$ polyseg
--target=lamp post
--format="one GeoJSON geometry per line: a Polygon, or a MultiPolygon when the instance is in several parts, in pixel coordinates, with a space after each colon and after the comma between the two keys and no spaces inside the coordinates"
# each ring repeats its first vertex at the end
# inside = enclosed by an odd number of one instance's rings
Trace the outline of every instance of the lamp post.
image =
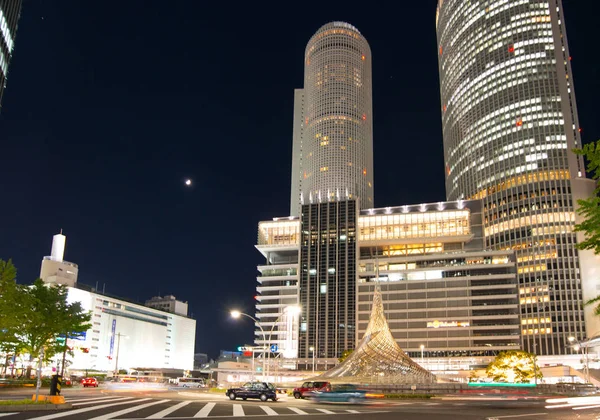
{"type": "MultiPolygon", "coordinates": [[[[256,324],[260,329],[263,336],[263,341],[266,337],[266,335],[264,330],[257,319],[245,313],[235,310],[234,310],[230,312],[230,314],[234,319],[237,319],[241,317],[239,316],[244,316],[249,318],[255,322],[255,326],[256,324]]],[[[265,363],[264,352],[263,354],[263,379],[264,381],[265,373],[265,363]]],[[[254,361],[254,348],[252,351],[253,359],[254,361]]],[[[254,377],[254,373],[253,371],[253,375],[254,377]]]]}
{"type": "Polygon", "coordinates": [[[571,347],[578,352],[581,348],[583,357],[584,365],[584,377],[586,384],[590,382],[589,379],[589,369],[588,348],[587,343],[583,343],[578,340],[575,337],[571,336],[567,338],[570,343],[573,343],[571,347]]]}
{"type": "Polygon", "coordinates": [[[301,307],[293,305],[295,306],[288,306],[284,308],[282,313],[278,317],[275,321],[271,328],[266,345],[268,350],[267,351],[267,381],[269,376],[270,368],[270,357],[271,349],[270,349],[272,334],[277,324],[281,319],[284,315],[293,316],[297,315],[301,313],[301,307]]]}
{"type": "Polygon", "coordinates": [[[119,357],[120,343],[121,336],[125,337],[126,338],[127,336],[121,333],[118,333],[116,334],[117,338],[117,348],[115,362],[115,371],[114,375],[117,380],[119,371],[118,366],[119,357]]]}
{"type": "Polygon", "coordinates": [[[422,344],[420,345],[421,355],[421,365],[423,368],[424,360],[424,350],[425,346],[422,344]]]}
{"type": "Polygon", "coordinates": [[[310,347],[309,349],[312,353],[312,370],[313,376],[315,373],[315,347],[311,346],[310,347]]]}

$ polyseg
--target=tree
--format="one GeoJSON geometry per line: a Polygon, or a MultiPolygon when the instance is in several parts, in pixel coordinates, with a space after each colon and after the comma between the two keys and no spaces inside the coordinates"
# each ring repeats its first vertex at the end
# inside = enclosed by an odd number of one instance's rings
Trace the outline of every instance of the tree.
{"type": "Polygon", "coordinates": [[[67,288],[61,285],[48,285],[38,278],[31,287],[25,289],[25,299],[30,306],[30,310],[25,314],[19,334],[19,338],[25,351],[32,357],[38,356],[43,348],[46,357],[50,358],[58,352],[63,351],[66,344],[66,339],[64,344],[58,341],[59,336],[70,337],[84,333],[90,328],[91,314],[84,312],[79,301],[71,304],[67,303],[67,288]]]}
{"type": "MultiPolygon", "coordinates": [[[[577,201],[579,207],[577,213],[585,219],[580,223],[575,225],[575,231],[584,233],[585,240],[577,244],[577,248],[581,250],[592,250],[596,254],[600,254],[600,186],[598,183],[593,196],[586,199],[581,199],[577,201]]],[[[600,180],[600,139],[595,143],[586,144],[582,149],[575,149],[574,153],[584,156],[587,162],[586,168],[588,173],[592,175],[592,179],[597,181],[600,180]]],[[[585,305],[597,304],[594,311],[596,315],[600,316],[600,295],[595,298],[588,300],[585,305]]]]}
{"type": "Polygon", "coordinates": [[[537,367],[537,358],[535,354],[524,351],[516,350],[500,352],[497,356],[494,361],[489,364],[486,370],[487,376],[498,382],[524,383],[529,382],[534,379],[541,379],[543,376],[537,367]]]}
{"type": "Polygon", "coordinates": [[[23,300],[23,287],[16,283],[16,275],[17,271],[11,260],[6,261],[0,260],[0,350],[4,351],[7,355],[11,354],[15,355],[19,349],[19,343],[17,337],[17,333],[22,324],[22,318],[23,312],[27,310],[23,300]]]}
{"type": "MultiPolygon", "coordinates": [[[[47,360],[60,351],[66,351],[67,341],[69,337],[81,334],[90,328],[91,314],[83,312],[80,301],[71,304],[67,303],[67,288],[61,285],[47,285],[41,279],[37,279],[32,286],[24,289],[23,298],[24,302],[30,309],[23,314],[22,325],[17,335],[24,353],[28,353],[30,363],[37,358],[38,362],[37,375],[36,400],[41,386],[41,370],[43,361],[47,360]],[[64,343],[59,343],[57,339],[61,336],[65,337],[64,343]]],[[[31,370],[31,364],[28,368],[28,376],[31,370]]]]}

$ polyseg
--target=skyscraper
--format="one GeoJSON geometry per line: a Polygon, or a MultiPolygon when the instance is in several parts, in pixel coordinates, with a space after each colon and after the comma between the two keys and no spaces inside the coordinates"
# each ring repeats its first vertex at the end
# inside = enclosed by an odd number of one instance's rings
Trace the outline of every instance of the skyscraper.
{"type": "Polygon", "coordinates": [[[14,41],[16,34],[17,26],[21,10],[21,0],[0,0],[0,80],[0,108],[8,72],[8,67],[14,46],[14,41]]]}
{"type": "Polygon", "coordinates": [[[321,27],[309,41],[305,51],[304,63],[305,67],[304,88],[295,90],[293,141],[291,204],[291,215],[298,216],[301,204],[308,204],[359,198],[361,208],[373,208],[373,159],[371,53],[367,41],[354,26],[343,22],[331,22],[321,27]]]}
{"type": "Polygon", "coordinates": [[[593,188],[593,183],[585,178],[583,161],[570,150],[582,146],[561,0],[487,0],[476,2],[457,0],[439,0],[436,15],[447,200],[482,198],[486,247],[499,250],[513,249],[516,255],[523,342],[525,350],[547,355],[570,353],[567,337],[583,338],[586,334],[582,306],[588,279],[582,282],[585,260],[575,248],[577,237],[573,229],[576,222],[576,199],[585,197],[593,188]]]}

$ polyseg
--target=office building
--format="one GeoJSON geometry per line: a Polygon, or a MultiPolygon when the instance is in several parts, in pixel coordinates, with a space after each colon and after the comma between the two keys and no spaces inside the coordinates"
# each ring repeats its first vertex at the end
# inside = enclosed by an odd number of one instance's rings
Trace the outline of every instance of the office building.
{"type": "MultiPolygon", "coordinates": [[[[282,337],[290,336],[282,327],[262,320],[274,320],[289,306],[300,305],[299,333],[292,336],[292,347],[299,351],[286,357],[295,357],[299,367],[310,369],[314,352],[318,371],[334,366],[344,350],[353,348],[366,331],[376,279],[380,283],[385,313],[391,330],[399,346],[414,358],[421,356],[421,345],[426,356],[439,358],[491,356],[499,351],[520,348],[520,335],[532,329],[546,327],[546,320],[532,316],[521,319],[519,312],[519,293],[516,278],[513,250],[488,251],[484,247],[481,200],[448,202],[362,210],[353,200],[302,206],[302,218],[280,218],[259,223],[258,248],[265,257],[265,264],[259,266],[256,315],[265,330],[275,328],[271,340],[256,342],[265,345],[277,344],[285,351],[288,345],[282,337]]],[[[259,339],[263,334],[256,330],[259,339]]]]}
{"type": "Polygon", "coordinates": [[[6,85],[9,65],[12,55],[22,4],[22,0],[0,0],[0,82],[0,111],[1,109],[2,97],[6,85]]]}
{"type": "Polygon", "coordinates": [[[66,243],[66,236],[62,234],[62,229],[61,233],[54,235],[51,250],[51,255],[43,258],[40,271],[40,279],[47,283],[59,284],[72,287],[76,286],[78,275],[78,265],[64,260],[64,255],[66,243]]]}
{"type": "Polygon", "coordinates": [[[304,88],[295,90],[294,108],[291,200],[290,215],[300,216],[300,205],[359,198],[362,208],[373,207],[373,161],[371,51],[367,41],[354,26],[343,22],[331,22],[321,27],[311,38],[306,47],[304,61],[304,88]]]}
{"type": "Polygon", "coordinates": [[[494,356],[500,351],[520,349],[521,330],[526,334],[530,328],[545,328],[546,320],[532,317],[520,319],[518,293],[513,250],[487,251],[483,249],[482,215],[481,200],[396,207],[361,211],[358,227],[360,258],[358,265],[358,338],[366,332],[371,310],[371,302],[377,280],[380,285],[385,314],[390,329],[399,346],[416,360],[423,356],[430,358],[473,357],[494,356]]]}
{"type": "Polygon", "coordinates": [[[163,297],[159,296],[153,297],[145,302],[145,306],[184,316],[188,316],[188,303],[186,302],[178,301],[175,296],[171,295],[167,295],[163,297]]]}
{"type": "Polygon", "coordinates": [[[74,357],[70,368],[75,369],[91,369],[112,372],[125,369],[163,369],[167,368],[189,370],[193,369],[194,358],[196,321],[187,317],[147,307],[143,305],[97,292],[81,284],[77,287],[68,287],[68,302],[81,302],[83,309],[92,313],[91,327],[81,339],[68,339],[68,345],[73,349],[74,357]]]}
{"type": "Polygon", "coordinates": [[[482,199],[485,248],[501,251],[515,251],[522,320],[538,320],[538,327],[523,329],[523,349],[542,355],[570,354],[569,335],[581,339],[600,331],[600,324],[590,307],[584,322],[583,301],[596,295],[600,280],[589,275],[595,268],[593,254],[576,250],[577,236],[573,229],[576,222],[576,200],[590,195],[595,183],[585,178],[583,159],[571,151],[582,146],[562,4],[559,0],[533,0],[521,1],[489,0],[478,2],[455,0],[439,0],[436,16],[447,201],[482,199]]]}
{"type": "Polygon", "coordinates": [[[91,313],[91,328],[78,338],[73,337],[67,338],[67,344],[73,351],[70,368],[76,370],[92,370],[112,372],[125,369],[164,369],[168,368],[189,370],[193,369],[194,357],[196,320],[187,317],[187,305],[185,305],[185,314],[169,313],[165,308],[153,309],[136,302],[102,293],[89,286],[77,282],[77,265],[63,261],[66,242],[66,237],[61,233],[53,236],[51,255],[43,259],[40,277],[45,283],[66,286],[68,303],[80,302],[83,310],[91,313]]]}
{"type": "Polygon", "coordinates": [[[345,350],[353,350],[356,342],[356,282],[357,248],[356,234],[358,217],[358,203],[354,200],[348,200],[306,205],[302,206],[300,246],[299,285],[299,304],[302,309],[300,317],[299,350],[299,357],[312,357],[323,358],[339,358],[345,350]]]}

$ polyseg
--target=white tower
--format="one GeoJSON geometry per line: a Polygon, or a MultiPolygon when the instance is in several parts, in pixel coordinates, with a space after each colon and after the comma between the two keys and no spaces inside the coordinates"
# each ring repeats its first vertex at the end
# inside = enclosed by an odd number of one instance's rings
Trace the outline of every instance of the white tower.
{"type": "Polygon", "coordinates": [[[295,91],[291,203],[291,215],[298,216],[302,204],[360,198],[361,208],[373,208],[373,161],[371,51],[367,41],[354,26],[343,22],[331,22],[321,27],[308,42],[305,53],[305,72],[304,89],[295,91]]]}
{"type": "Polygon", "coordinates": [[[41,266],[40,277],[45,283],[52,283],[73,287],[77,284],[78,270],[78,265],[63,260],[66,243],[66,236],[63,235],[61,229],[61,233],[54,235],[52,244],[51,255],[43,258],[41,266]]]}

